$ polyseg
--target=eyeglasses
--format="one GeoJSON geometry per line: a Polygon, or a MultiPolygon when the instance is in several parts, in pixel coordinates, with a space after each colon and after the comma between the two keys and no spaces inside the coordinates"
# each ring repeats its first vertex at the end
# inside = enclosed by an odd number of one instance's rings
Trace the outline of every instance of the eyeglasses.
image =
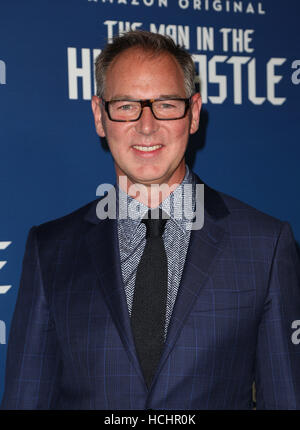
{"type": "Polygon", "coordinates": [[[140,119],[144,107],[149,107],[155,119],[160,120],[175,120],[184,118],[190,105],[190,98],[178,98],[166,99],[162,98],[160,99],[134,100],[113,100],[107,101],[101,98],[101,101],[104,106],[110,120],[120,122],[138,121],[140,119]]]}

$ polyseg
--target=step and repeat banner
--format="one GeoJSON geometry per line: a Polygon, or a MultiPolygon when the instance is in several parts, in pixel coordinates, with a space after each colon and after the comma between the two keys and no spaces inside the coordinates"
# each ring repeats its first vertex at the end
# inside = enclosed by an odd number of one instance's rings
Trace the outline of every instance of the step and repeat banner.
{"type": "Polygon", "coordinates": [[[169,36],[193,54],[197,71],[197,84],[201,89],[203,103],[200,130],[191,140],[186,160],[197,174],[210,186],[232,195],[265,212],[290,223],[298,243],[300,239],[299,159],[300,155],[300,34],[299,30],[300,0],[264,0],[260,1],[202,0],[0,0],[0,7],[0,229],[0,399],[3,391],[5,360],[10,325],[18,290],[25,241],[30,227],[64,215],[96,198],[98,184],[115,182],[112,160],[108,150],[95,133],[90,104],[91,97],[95,93],[94,60],[109,37],[133,29],[143,29],[169,36]]]}

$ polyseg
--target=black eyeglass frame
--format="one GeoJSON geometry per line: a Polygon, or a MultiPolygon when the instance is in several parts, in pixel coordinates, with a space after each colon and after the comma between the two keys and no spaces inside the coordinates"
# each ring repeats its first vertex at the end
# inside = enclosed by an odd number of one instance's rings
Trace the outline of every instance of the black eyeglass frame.
{"type": "Polygon", "coordinates": [[[99,97],[99,98],[104,106],[106,112],[110,120],[116,122],[134,122],[139,120],[140,119],[143,112],[143,108],[148,106],[151,110],[152,114],[156,120],[165,121],[169,121],[181,119],[185,117],[190,106],[191,100],[192,97],[188,98],[172,98],[168,99],[162,98],[155,99],[135,100],[129,100],[128,101],[135,102],[139,102],[141,106],[141,111],[139,115],[136,119],[125,120],[121,120],[113,119],[112,118],[109,111],[109,103],[112,101],[116,102],[119,101],[127,101],[127,100],[112,100],[108,101],[103,99],[99,97]],[[175,118],[158,118],[155,114],[152,106],[153,102],[160,101],[165,101],[168,100],[181,100],[185,102],[185,109],[183,115],[179,117],[175,118]]]}

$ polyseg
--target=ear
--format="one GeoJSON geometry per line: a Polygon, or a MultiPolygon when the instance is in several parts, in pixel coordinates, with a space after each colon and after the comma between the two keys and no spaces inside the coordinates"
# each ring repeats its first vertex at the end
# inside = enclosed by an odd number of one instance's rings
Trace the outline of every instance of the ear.
{"type": "Polygon", "coordinates": [[[191,105],[191,119],[190,130],[190,134],[194,134],[198,129],[199,126],[200,114],[202,103],[201,97],[200,93],[196,93],[192,96],[191,105]]]}
{"type": "Polygon", "coordinates": [[[103,117],[104,113],[101,105],[100,98],[96,96],[93,96],[91,101],[92,109],[94,117],[95,126],[97,134],[101,137],[105,137],[105,132],[103,124],[103,117]]]}

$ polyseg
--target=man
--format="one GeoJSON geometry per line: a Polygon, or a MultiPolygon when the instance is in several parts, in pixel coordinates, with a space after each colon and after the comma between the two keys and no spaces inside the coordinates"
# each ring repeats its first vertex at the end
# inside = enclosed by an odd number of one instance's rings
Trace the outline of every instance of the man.
{"type": "Polygon", "coordinates": [[[190,194],[190,208],[196,209],[198,201],[196,188],[203,183],[185,164],[184,157],[189,135],[197,131],[201,106],[200,94],[194,92],[194,69],[190,55],[167,38],[142,31],[128,33],[116,39],[102,51],[96,63],[98,93],[91,99],[97,134],[106,138],[114,161],[117,179],[117,206],[126,210],[129,215],[101,219],[103,200],[93,202],[70,215],[31,229],[24,258],[22,279],[10,334],[7,360],[6,385],[2,407],[10,409],[252,409],[252,385],[255,380],[257,409],[297,409],[300,405],[300,348],[292,341],[292,322],[300,318],[299,263],[291,230],[288,224],[272,218],[241,202],[204,185],[204,225],[193,230],[194,220],[173,216],[184,196],[190,194]]]}

